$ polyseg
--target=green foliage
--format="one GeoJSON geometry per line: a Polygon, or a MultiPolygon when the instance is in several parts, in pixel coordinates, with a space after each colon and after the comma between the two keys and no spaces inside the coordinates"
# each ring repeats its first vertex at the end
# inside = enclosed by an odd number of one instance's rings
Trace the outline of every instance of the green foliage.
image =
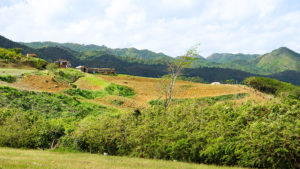
{"type": "Polygon", "coordinates": [[[0,48],[0,59],[1,59],[8,63],[12,62],[14,63],[21,60],[23,56],[22,55],[17,49],[8,49],[0,48]]]}
{"type": "Polygon", "coordinates": [[[74,98],[59,94],[41,93],[25,91],[21,91],[8,87],[0,87],[0,146],[2,146],[32,148],[49,148],[54,145],[66,142],[71,138],[70,134],[74,131],[78,122],[82,119],[88,116],[97,116],[102,113],[107,112],[113,112],[114,110],[92,103],[81,102],[74,98]]]}
{"type": "Polygon", "coordinates": [[[3,81],[10,83],[11,83],[15,82],[17,78],[15,76],[9,75],[0,75],[0,80],[3,81]]]}
{"type": "Polygon", "coordinates": [[[40,69],[45,69],[48,63],[48,62],[40,58],[28,57],[24,62],[35,68],[40,69]]]}
{"type": "MultiPolygon", "coordinates": [[[[239,99],[247,97],[250,94],[246,93],[240,93],[236,94],[232,94],[209,97],[197,98],[192,98],[176,99],[172,99],[173,104],[180,104],[184,103],[186,104],[195,102],[200,103],[206,103],[210,105],[212,105],[220,101],[226,101],[239,99]]],[[[163,101],[161,100],[152,100],[148,102],[148,103],[153,106],[158,105],[162,105],[163,103],[163,101]]]]}
{"type": "Polygon", "coordinates": [[[262,92],[263,92],[276,95],[278,96],[282,94],[288,95],[292,97],[294,97],[300,99],[299,94],[300,87],[292,85],[288,83],[282,82],[274,79],[261,77],[252,77],[248,78],[243,82],[247,85],[262,92]]]}
{"type": "Polygon", "coordinates": [[[198,76],[188,77],[184,76],[180,76],[176,79],[186,81],[190,81],[200,83],[207,83],[205,80],[198,76]]]}
{"type": "Polygon", "coordinates": [[[38,69],[44,69],[48,63],[44,60],[39,58],[31,57],[26,57],[21,54],[21,49],[19,48],[10,49],[6,49],[0,48],[0,59],[7,63],[20,63],[27,64],[38,69]]]}
{"type": "Polygon", "coordinates": [[[80,77],[84,77],[84,74],[81,72],[75,69],[71,68],[66,68],[68,69],[58,69],[54,71],[54,75],[53,80],[57,82],[64,83],[73,83],[79,79],[80,77]]]}
{"type": "Polygon", "coordinates": [[[131,88],[127,86],[120,85],[113,83],[111,83],[111,84],[104,88],[104,90],[108,92],[110,95],[114,95],[126,97],[131,97],[135,95],[135,91],[131,88]]]}
{"type": "Polygon", "coordinates": [[[85,90],[78,88],[74,89],[69,89],[64,92],[68,94],[71,96],[77,96],[82,97],[88,99],[94,99],[98,97],[102,97],[101,98],[105,96],[106,94],[106,92],[102,90],[97,91],[85,90]]]}
{"type": "Polygon", "coordinates": [[[231,103],[215,104],[211,106],[200,109],[198,101],[193,102],[183,102],[172,107],[169,112],[164,113],[164,110],[157,107],[153,107],[145,112],[138,114],[121,114],[117,116],[102,115],[98,118],[89,118],[81,122],[73,137],[77,138],[80,149],[96,153],[101,153],[106,152],[112,155],[127,155],[148,158],[153,158],[186,161],[223,165],[238,165],[247,167],[270,168],[296,168],[299,162],[300,157],[299,142],[300,137],[299,132],[300,117],[299,115],[300,101],[288,101],[280,104],[273,102],[263,105],[254,105],[249,102],[245,105],[237,106],[231,103]]]}
{"type": "Polygon", "coordinates": [[[49,63],[46,67],[47,70],[54,71],[58,69],[58,65],[54,63],[49,63]]]}

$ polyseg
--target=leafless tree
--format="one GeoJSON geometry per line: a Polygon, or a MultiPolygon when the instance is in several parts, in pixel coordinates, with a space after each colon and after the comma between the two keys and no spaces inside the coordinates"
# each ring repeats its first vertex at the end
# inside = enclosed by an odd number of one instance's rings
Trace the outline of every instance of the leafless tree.
{"type": "Polygon", "coordinates": [[[168,69],[169,73],[167,77],[168,79],[167,81],[165,78],[164,82],[161,83],[161,91],[162,95],[164,98],[164,107],[166,111],[170,105],[172,101],[173,96],[175,87],[175,84],[177,79],[181,74],[183,69],[188,67],[191,65],[192,61],[196,59],[196,57],[198,54],[198,49],[199,45],[196,45],[196,46],[188,50],[185,55],[179,57],[169,63],[168,64],[168,69]]]}

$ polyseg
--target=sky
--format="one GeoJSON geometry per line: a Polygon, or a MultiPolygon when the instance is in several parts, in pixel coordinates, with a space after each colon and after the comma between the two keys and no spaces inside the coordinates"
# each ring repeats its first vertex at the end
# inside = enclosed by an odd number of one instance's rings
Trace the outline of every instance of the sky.
{"type": "Polygon", "coordinates": [[[148,49],[157,52],[162,52],[173,57],[182,55],[190,48],[200,43],[199,54],[206,57],[213,53],[250,53],[261,54],[269,52],[277,48],[284,46],[300,53],[300,0],[0,0],[0,35],[15,41],[27,42],[38,41],[72,42],[74,43],[103,45],[113,48],[123,48],[134,47],[138,49],[148,49]]]}

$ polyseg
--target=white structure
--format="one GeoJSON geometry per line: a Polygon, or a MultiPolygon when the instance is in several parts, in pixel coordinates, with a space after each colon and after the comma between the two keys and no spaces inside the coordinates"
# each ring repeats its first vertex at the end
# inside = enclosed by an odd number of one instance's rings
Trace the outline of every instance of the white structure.
{"type": "Polygon", "coordinates": [[[220,85],[222,83],[218,82],[212,82],[211,85],[220,85]]]}

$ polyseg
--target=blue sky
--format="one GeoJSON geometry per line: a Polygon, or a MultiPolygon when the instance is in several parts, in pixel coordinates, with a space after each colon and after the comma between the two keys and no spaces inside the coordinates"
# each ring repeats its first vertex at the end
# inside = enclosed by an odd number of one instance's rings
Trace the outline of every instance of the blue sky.
{"type": "Polygon", "coordinates": [[[163,52],[168,55],[173,56],[183,55],[193,45],[200,43],[200,54],[206,57],[214,52],[247,53],[266,53],[282,46],[288,47],[300,53],[300,0],[294,0],[150,0],[52,0],[0,0],[0,34],[15,41],[22,41],[26,42],[39,41],[73,42],[83,44],[91,44],[104,45],[115,48],[135,47],[139,49],[148,49],[158,52],[163,52]]]}

